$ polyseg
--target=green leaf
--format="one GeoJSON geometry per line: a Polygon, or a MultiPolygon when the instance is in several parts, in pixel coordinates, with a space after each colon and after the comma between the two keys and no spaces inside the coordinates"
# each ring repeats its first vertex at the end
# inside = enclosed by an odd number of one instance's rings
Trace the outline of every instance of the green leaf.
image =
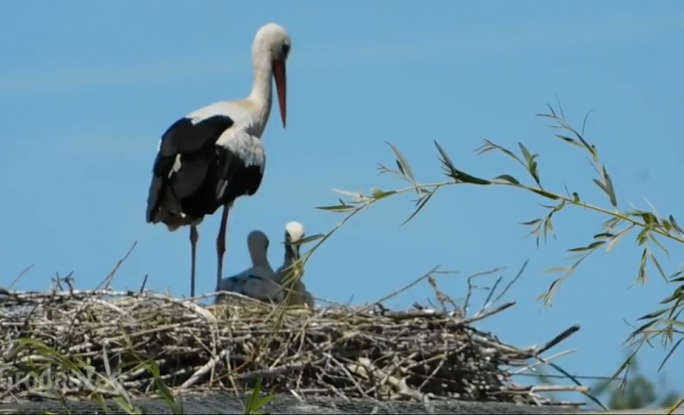
{"type": "Polygon", "coordinates": [[[551,219],[552,212],[549,216],[545,222],[544,232],[544,236],[545,242],[547,239],[547,235],[549,234],[554,235],[552,222],[551,219]]]}
{"type": "Polygon", "coordinates": [[[538,155],[533,155],[530,160],[529,167],[528,165],[528,170],[530,174],[538,185],[541,187],[541,185],[538,170],[538,164],[536,160],[537,156],[538,155]]]}
{"type": "Polygon", "coordinates": [[[636,239],[639,245],[643,245],[647,243],[649,239],[648,237],[650,233],[650,229],[648,227],[644,227],[638,234],[636,239]]]}
{"type": "Polygon", "coordinates": [[[591,252],[582,255],[582,257],[573,263],[573,265],[565,268],[566,270],[564,274],[560,277],[553,281],[550,286],[545,293],[541,294],[538,298],[543,298],[544,302],[544,305],[550,305],[552,298],[561,282],[568,278],[574,273],[577,268],[588,256],[591,252]]]}
{"type": "Polygon", "coordinates": [[[546,306],[550,306],[551,304],[551,300],[556,290],[558,285],[562,282],[563,278],[563,277],[554,280],[549,287],[546,293],[544,293],[538,297],[544,300],[544,305],[546,306]]]}
{"type": "Polygon", "coordinates": [[[684,282],[684,270],[680,270],[669,277],[669,281],[670,283],[677,282],[684,282]]]}
{"type": "MultiPolygon", "coordinates": [[[[96,393],[92,399],[97,402],[100,407],[105,413],[109,413],[109,409],[101,394],[96,393]]],[[[118,397],[122,403],[120,404],[115,398],[114,401],[124,412],[128,413],[132,413],[131,410],[133,409],[131,404],[124,399],[120,397],[118,397]]]]}
{"type": "MultiPolygon", "coordinates": [[[[139,408],[135,407],[129,402],[123,398],[118,396],[112,398],[115,404],[123,411],[129,414],[141,414],[144,412],[139,408]]],[[[105,405],[103,408],[106,408],[106,405],[103,399],[102,401],[102,405],[105,405]]]]}
{"type": "Polygon", "coordinates": [[[638,274],[637,281],[643,283],[647,281],[648,277],[646,270],[647,260],[649,252],[647,247],[643,249],[638,274]]]}
{"type": "Polygon", "coordinates": [[[681,345],[682,341],[684,341],[684,338],[680,338],[667,354],[659,366],[658,371],[659,373],[665,365],[666,363],[673,354],[676,349],[681,345]]]}
{"type": "Polygon", "coordinates": [[[148,369],[153,377],[153,382],[155,386],[156,391],[160,396],[169,406],[174,414],[178,414],[182,413],[182,410],[177,403],[171,391],[161,378],[161,373],[158,365],[156,361],[152,360],[147,365],[148,369]]]}
{"type": "Polygon", "coordinates": [[[558,266],[556,267],[547,268],[545,271],[544,269],[544,273],[550,273],[565,272],[570,268],[567,266],[558,266]]]}
{"type": "Polygon", "coordinates": [[[659,221],[657,217],[652,213],[648,212],[642,212],[638,215],[640,215],[644,221],[645,224],[651,226],[657,226],[659,225],[659,221]]]}
{"type": "Polygon", "coordinates": [[[449,173],[448,175],[454,178],[456,177],[457,171],[453,162],[448,154],[441,146],[436,140],[434,143],[437,148],[440,155],[440,160],[445,168],[449,173]]]}
{"type": "Polygon", "coordinates": [[[668,319],[667,324],[670,324],[679,328],[684,328],[684,322],[679,321],[675,320],[669,320],[668,319]]]}
{"type": "Polygon", "coordinates": [[[618,205],[616,196],[612,180],[609,175],[604,164],[602,171],[603,175],[603,181],[605,190],[609,197],[611,205],[617,209],[618,205]]]}
{"type": "Polygon", "coordinates": [[[581,252],[593,250],[602,245],[606,243],[606,241],[604,240],[598,240],[584,247],[573,248],[566,251],[571,252],[581,252]]]}
{"type": "Polygon", "coordinates": [[[404,173],[398,170],[391,169],[379,163],[378,165],[379,175],[386,174],[388,173],[394,175],[398,177],[404,177],[404,173]]]}
{"type": "Polygon", "coordinates": [[[402,165],[400,161],[399,163],[399,160],[395,160],[396,165],[397,163],[398,170],[401,175],[405,176],[406,174],[402,165]]]}
{"type": "Polygon", "coordinates": [[[665,275],[665,271],[663,271],[663,267],[660,264],[660,260],[659,262],[655,255],[651,254],[651,263],[652,261],[658,271],[658,272],[663,279],[667,282],[667,276],[665,275]]]}
{"type": "Polygon", "coordinates": [[[561,199],[556,195],[552,193],[539,189],[529,189],[533,192],[552,200],[557,200],[561,199]]]}
{"type": "Polygon", "coordinates": [[[521,142],[518,142],[519,146],[525,160],[528,166],[530,165],[530,161],[532,157],[531,153],[528,150],[521,142]]]}
{"type": "Polygon", "coordinates": [[[649,236],[652,242],[663,251],[668,258],[670,257],[669,252],[667,249],[659,240],[655,235],[651,233],[649,236]]]}
{"type": "Polygon", "coordinates": [[[508,182],[516,185],[520,185],[520,182],[512,176],[507,174],[502,174],[504,175],[500,175],[494,178],[496,180],[498,179],[507,181],[508,182]]]}
{"type": "Polygon", "coordinates": [[[377,189],[375,189],[372,194],[372,196],[375,200],[379,200],[396,194],[397,192],[394,190],[388,191],[384,191],[377,189]]]}
{"type": "Polygon", "coordinates": [[[315,235],[309,236],[298,241],[296,245],[302,245],[302,246],[325,237],[325,235],[323,234],[317,234],[315,235]]]}
{"type": "Polygon", "coordinates": [[[434,194],[435,193],[437,189],[434,189],[432,192],[425,196],[422,196],[418,204],[418,205],[414,211],[401,225],[402,226],[404,225],[414,218],[420,210],[424,207],[434,194]]]}
{"type": "Polygon", "coordinates": [[[658,311],[647,314],[638,318],[638,320],[644,320],[653,319],[662,315],[667,312],[670,308],[665,308],[658,311]]]}
{"type": "Polygon", "coordinates": [[[602,233],[597,234],[592,238],[597,239],[611,239],[615,237],[615,235],[611,233],[607,232],[604,232],[602,233]]]}
{"type": "Polygon", "coordinates": [[[557,119],[558,118],[554,115],[556,114],[545,114],[539,113],[541,114],[536,114],[536,116],[541,117],[553,119],[557,119]]]}
{"type": "Polygon", "coordinates": [[[651,320],[634,330],[630,335],[630,337],[634,337],[640,334],[643,334],[650,329],[655,326],[658,322],[657,320],[651,320]]]}
{"type": "Polygon", "coordinates": [[[254,389],[249,396],[245,410],[245,414],[264,414],[267,412],[256,412],[261,408],[267,404],[274,399],[274,395],[261,396],[262,381],[262,377],[258,377],[254,389]]]}
{"type": "Polygon", "coordinates": [[[609,219],[604,222],[604,226],[605,228],[614,229],[621,223],[625,220],[624,219],[620,217],[614,217],[609,219]]]}
{"type": "Polygon", "coordinates": [[[516,155],[511,151],[504,147],[494,143],[489,140],[484,139],[484,144],[479,148],[474,150],[480,154],[490,151],[494,150],[498,150],[502,152],[520,163],[520,164],[525,165],[525,163],[516,155]]]}
{"type": "Polygon", "coordinates": [[[628,356],[620,366],[613,374],[610,378],[612,379],[616,379],[621,373],[629,369],[630,366],[637,352],[638,351],[634,351],[628,356]]]}
{"type": "Polygon", "coordinates": [[[448,154],[446,152],[436,140],[434,142],[440,154],[440,160],[442,163],[445,170],[445,174],[453,179],[457,182],[474,184],[479,185],[489,185],[492,183],[490,181],[472,176],[464,172],[457,169],[456,168],[448,154]]]}
{"type": "Polygon", "coordinates": [[[625,235],[632,229],[634,225],[630,225],[629,227],[621,231],[610,240],[606,249],[607,252],[611,252],[618,244],[624,235],[625,235]]]}
{"type": "Polygon", "coordinates": [[[490,185],[491,183],[490,181],[473,176],[470,175],[464,172],[457,170],[456,169],[457,175],[457,180],[460,182],[464,183],[468,183],[478,185],[490,185]]]}
{"type": "Polygon", "coordinates": [[[678,301],[684,299],[684,286],[681,286],[676,289],[675,289],[673,293],[660,302],[660,304],[665,304],[674,301],[678,301]]]}
{"type": "Polygon", "coordinates": [[[684,234],[684,230],[681,229],[683,228],[680,228],[674,216],[670,215],[669,218],[669,220],[672,225],[680,234],[684,234]]]}
{"type": "Polygon", "coordinates": [[[606,187],[600,180],[596,179],[592,179],[595,184],[605,193],[608,194],[608,191],[606,187]]]}
{"type": "Polygon", "coordinates": [[[555,136],[569,143],[579,147],[583,147],[581,143],[577,140],[567,136],[559,134],[556,134],[555,136]]]}
{"type": "Polygon", "coordinates": [[[535,219],[527,222],[519,223],[522,225],[528,226],[537,224],[543,220],[540,217],[539,219],[535,219]]]}
{"type": "Polygon", "coordinates": [[[405,174],[414,184],[416,181],[413,172],[408,162],[399,149],[389,142],[384,142],[389,145],[394,154],[397,159],[396,161],[402,174],[405,174]]]}
{"type": "Polygon", "coordinates": [[[323,210],[325,210],[337,212],[344,212],[356,209],[354,206],[344,205],[335,205],[333,206],[326,206],[316,207],[316,209],[323,210]]]}

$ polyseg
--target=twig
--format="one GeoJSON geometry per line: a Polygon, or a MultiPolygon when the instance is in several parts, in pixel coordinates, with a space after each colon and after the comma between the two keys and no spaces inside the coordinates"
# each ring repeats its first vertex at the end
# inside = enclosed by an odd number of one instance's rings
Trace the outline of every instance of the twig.
{"type": "Polygon", "coordinates": [[[438,270],[440,266],[438,265],[423,275],[407,285],[392,293],[372,303],[371,305],[361,309],[361,311],[365,311],[371,308],[373,305],[380,304],[404,292],[426,279],[432,274],[438,270]]]}
{"type": "Polygon", "coordinates": [[[473,288],[476,288],[472,285],[472,281],[476,278],[493,274],[505,268],[506,267],[499,267],[488,271],[480,272],[476,273],[472,275],[467,278],[467,292],[463,308],[466,314],[468,312],[470,300],[472,293],[473,288]]]}
{"type": "Polygon", "coordinates": [[[96,290],[104,289],[108,289],[116,273],[121,266],[126,260],[132,252],[137,245],[137,241],[135,241],[131,247],[125,255],[119,260],[117,262],[113,269],[110,272],[104,279],[95,289],[96,290]]]}
{"type": "Polygon", "coordinates": [[[32,269],[34,265],[32,265],[34,264],[30,265],[22,271],[15,277],[7,288],[9,290],[11,290],[14,285],[25,275],[32,269]]]}
{"type": "Polygon", "coordinates": [[[523,274],[530,260],[526,260],[523,264],[521,268],[516,275],[509,283],[499,295],[495,298],[494,303],[498,302],[509,290],[519,279],[523,274]]]}

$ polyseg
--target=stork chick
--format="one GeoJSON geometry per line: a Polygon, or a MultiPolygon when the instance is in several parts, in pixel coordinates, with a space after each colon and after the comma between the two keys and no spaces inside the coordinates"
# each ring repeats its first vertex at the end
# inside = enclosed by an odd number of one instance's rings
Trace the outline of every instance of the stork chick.
{"type": "MultiPolygon", "coordinates": [[[[278,301],[280,294],[280,288],[278,284],[275,280],[276,276],[267,258],[269,243],[267,236],[261,231],[255,230],[248,235],[247,242],[252,266],[249,268],[239,273],[221,280],[217,284],[216,291],[227,291],[234,292],[259,300],[267,302],[273,302],[278,301]]],[[[224,301],[217,296],[214,303],[220,303],[224,301]]]]}
{"type": "Polygon", "coordinates": [[[307,291],[302,279],[304,275],[304,267],[299,267],[300,272],[298,281],[294,284],[289,279],[295,277],[295,267],[292,265],[301,258],[300,251],[300,242],[304,239],[305,235],[304,226],[298,222],[294,221],[286,224],[285,235],[285,250],[283,263],[276,271],[275,281],[283,287],[282,300],[288,299],[288,288],[290,289],[288,305],[305,305],[310,308],[314,308],[315,302],[313,296],[307,291]]]}

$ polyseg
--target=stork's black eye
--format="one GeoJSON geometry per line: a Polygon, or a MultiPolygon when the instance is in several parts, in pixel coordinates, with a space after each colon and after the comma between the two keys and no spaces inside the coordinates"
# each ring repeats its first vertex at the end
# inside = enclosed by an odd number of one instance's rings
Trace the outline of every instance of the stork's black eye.
{"type": "Polygon", "coordinates": [[[281,56],[286,57],[287,57],[290,51],[290,45],[288,44],[283,44],[282,48],[281,49],[281,56]]]}

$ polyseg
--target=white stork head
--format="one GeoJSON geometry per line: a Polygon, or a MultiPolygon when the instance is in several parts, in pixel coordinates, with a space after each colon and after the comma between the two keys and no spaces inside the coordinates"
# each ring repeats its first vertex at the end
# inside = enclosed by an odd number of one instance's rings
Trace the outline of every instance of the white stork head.
{"type": "Polygon", "coordinates": [[[284,28],[277,24],[273,23],[268,23],[260,28],[255,37],[252,50],[253,59],[256,66],[270,68],[270,69],[275,80],[282,123],[285,129],[286,123],[286,62],[291,49],[291,38],[288,32],[284,28]]]}
{"type": "Polygon", "coordinates": [[[268,266],[267,254],[269,243],[268,237],[261,230],[255,230],[250,232],[247,238],[248,249],[249,251],[253,266],[268,266]]]}
{"type": "Polygon", "coordinates": [[[305,233],[303,225],[298,222],[294,221],[286,224],[285,239],[286,243],[293,244],[286,246],[286,250],[290,250],[293,261],[299,259],[300,255],[300,246],[298,243],[305,237],[305,233]]]}

